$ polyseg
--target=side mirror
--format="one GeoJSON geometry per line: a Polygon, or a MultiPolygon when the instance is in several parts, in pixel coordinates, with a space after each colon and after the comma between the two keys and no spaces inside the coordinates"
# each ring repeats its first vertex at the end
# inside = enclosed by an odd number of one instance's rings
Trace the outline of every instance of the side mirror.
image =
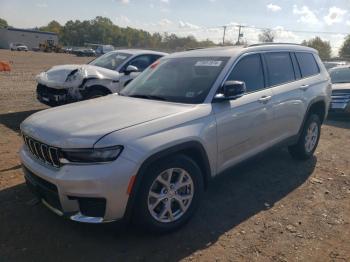
{"type": "Polygon", "coordinates": [[[215,100],[219,101],[228,100],[233,100],[238,98],[244,95],[246,91],[246,87],[245,82],[237,81],[226,81],[222,87],[222,91],[221,93],[216,95],[215,98],[215,100]]]}
{"type": "Polygon", "coordinates": [[[136,66],[130,65],[128,65],[125,71],[124,70],[125,75],[129,75],[131,73],[135,72],[139,72],[139,70],[136,66]]]}

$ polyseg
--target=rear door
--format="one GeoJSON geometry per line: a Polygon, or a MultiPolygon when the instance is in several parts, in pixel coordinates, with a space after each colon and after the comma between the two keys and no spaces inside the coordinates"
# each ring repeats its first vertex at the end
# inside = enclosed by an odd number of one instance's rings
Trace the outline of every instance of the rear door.
{"type": "Polygon", "coordinates": [[[229,75],[227,80],[234,80],[246,82],[247,93],[242,97],[235,100],[217,103],[213,103],[213,109],[215,113],[217,124],[218,158],[218,172],[219,172],[244,159],[261,151],[266,148],[266,144],[270,138],[271,126],[273,122],[273,111],[270,102],[272,98],[272,91],[266,88],[263,66],[260,54],[249,54],[240,59],[229,75]]]}
{"type": "Polygon", "coordinates": [[[300,125],[300,121],[303,117],[304,113],[302,97],[302,92],[300,88],[302,84],[300,83],[301,75],[294,53],[288,52],[269,52],[264,54],[264,59],[266,64],[267,72],[268,85],[271,89],[273,93],[273,98],[270,103],[273,105],[274,115],[273,127],[271,134],[271,145],[292,136],[298,132],[300,125]]]}

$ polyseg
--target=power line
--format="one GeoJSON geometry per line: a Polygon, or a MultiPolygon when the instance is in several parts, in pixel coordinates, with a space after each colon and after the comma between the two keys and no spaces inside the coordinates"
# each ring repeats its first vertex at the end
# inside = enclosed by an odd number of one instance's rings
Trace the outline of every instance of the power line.
{"type": "Polygon", "coordinates": [[[283,28],[278,28],[258,27],[253,26],[238,24],[234,24],[236,25],[230,25],[218,26],[208,27],[188,28],[188,30],[185,29],[181,30],[169,30],[169,32],[178,33],[188,33],[201,31],[205,31],[217,29],[224,28],[224,31],[227,31],[228,28],[237,28],[239,29],[246,28],[258,30],[263,30],[280,31],[309,34],[318,34],[339,35],[346,35],[350,34],[350,32],[346,32],[328,31],[315,31],[299,30],[283,28]]]}

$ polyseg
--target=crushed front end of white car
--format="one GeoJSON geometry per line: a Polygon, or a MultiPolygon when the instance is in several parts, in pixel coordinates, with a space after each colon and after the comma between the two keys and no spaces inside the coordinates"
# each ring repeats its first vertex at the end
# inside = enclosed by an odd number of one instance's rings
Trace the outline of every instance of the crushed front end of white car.
{"type": "Polygon", "coordinates": [[[120,79],[120,74],[118,72],[100,67],[89,65],[62,65],[53,67],[49,70],[41,73],[36,77],[37,84],[37,99],[41,102],[50,106],[54,106],[83,100],[89,98],[89,91],[91,91],[91,87],[96,87],[100,92],[102,96],[119,90],[121,86],[120,79]]]}

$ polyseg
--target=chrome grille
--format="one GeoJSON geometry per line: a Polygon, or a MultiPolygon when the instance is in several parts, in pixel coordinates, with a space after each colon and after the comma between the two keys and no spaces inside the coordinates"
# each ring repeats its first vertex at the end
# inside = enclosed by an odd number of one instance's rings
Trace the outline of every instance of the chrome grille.
{"type": "Polygon", "coordinates": [[[59,149],[40,142],[28,136],[23,134],[23,136],[24,142],[33,156],[43,162],[56,168],[60,168],[59,155],[59,149]]]}
{"type": "Polygon", "coordinates": [[[332,103],[349,103],[350,101],[350,90],[334,90],[332,93],[332,103]]]}

